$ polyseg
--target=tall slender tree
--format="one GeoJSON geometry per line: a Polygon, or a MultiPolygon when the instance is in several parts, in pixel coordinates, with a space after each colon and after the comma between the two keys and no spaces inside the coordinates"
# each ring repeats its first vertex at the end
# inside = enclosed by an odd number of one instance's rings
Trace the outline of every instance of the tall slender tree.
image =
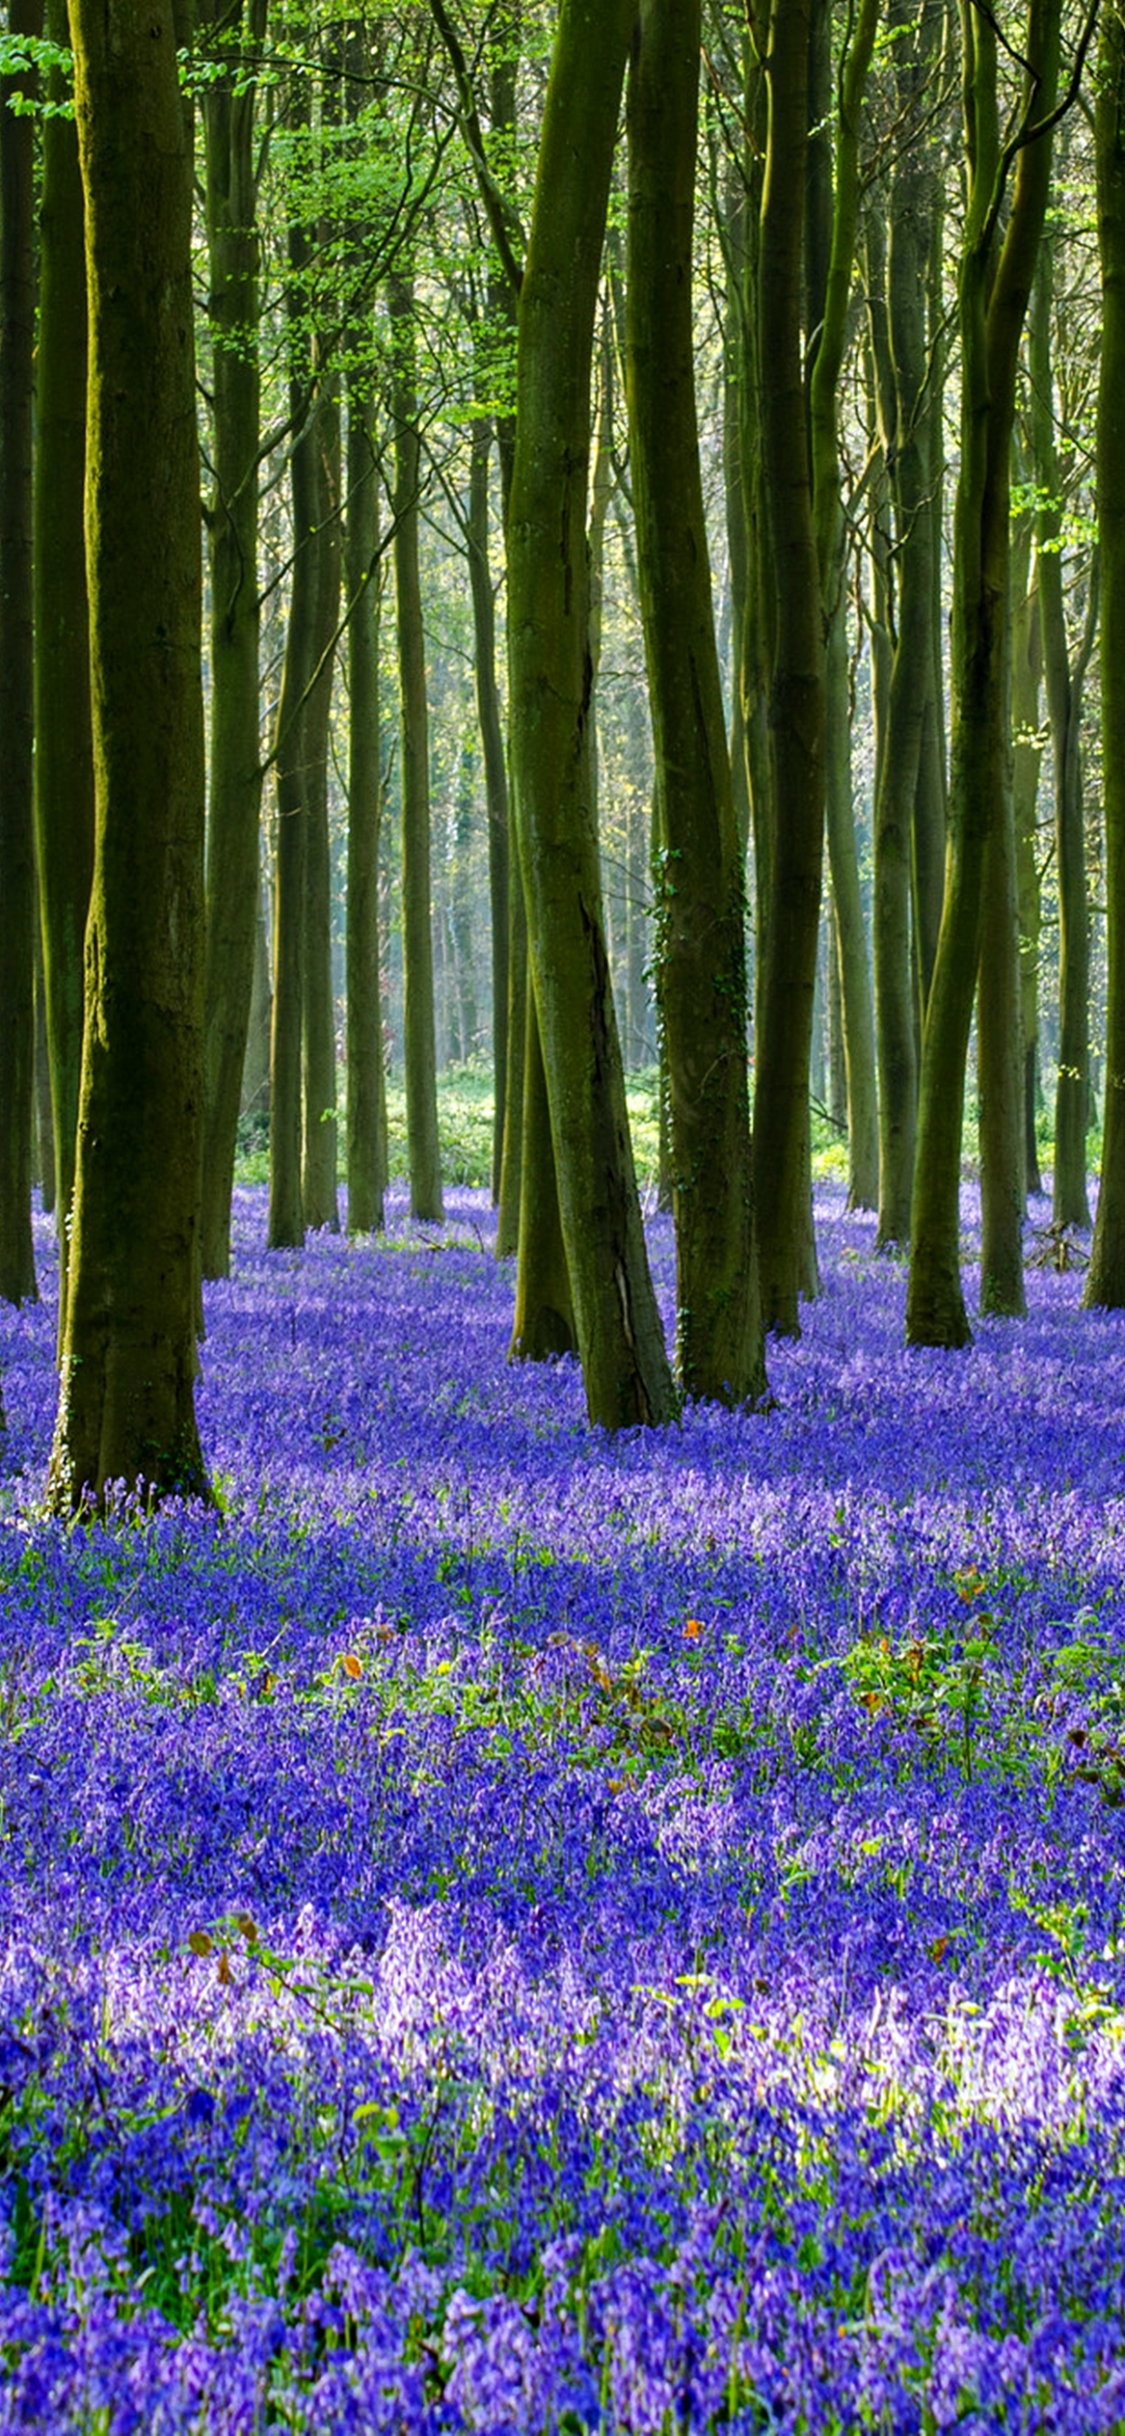
{"type": "MultiPolygon", "coordinates": [[[[83,1025],[83,952],[94,852],[94,786],[84,514],[87,326],[83,204],[76,126],[60,109],[44,120],[40,215],[40,282],[36,385],[34,532],[35,713],[35,813],[45,1008],[55,1139],[60,1291],[58,1334],[62,1343],[74,1180],[83,1025]]],[[[61,45],[68,40],[65,0],[48,0],[46,26],[49,39],[61,45]]],[[[50,99],[62,102],[61,79],[55,69],[50,99]]]]}
{"type": "Polygon", "coordinates": [[[1001,1138],[993,1143],[982,1262],[982,1299],[989,1308],[1017,1307],[1022,1293],[1017,1176],[1022,1177],[1022,1075],[1016,1075],[1018,1140],[1013,1165],[1003,1043],[1018,1040],[1014,853],[1010,775],[1009,648],[1009,496],[1017,362],[1047,202],[1059,52],[1059,0],[1031,0],[1026,34],[1023,102],[1019,126],[1005,144],[1000,135],[997,24],[967,2],[961,11],[969,198],[959,272],[959,311],[962,345],[962,451],[955,524],[952,648],[953,714],[952,784],[942,920],[924,1037],[906,1324],[908,1342],[956,1347],[970,1340],[960,1275],[959,1186],[965,1068],[974,994],[980,963],[986,885],[997,921],[987,978],[1001,994],[996,1007],[986,993],[981,1024],[998,1052],[982,1078],[990,1103],[986,1116],[1001,1138]],[[1010,210],[1000,233],[1013,168],[1010,210]]]}
{"type": "MultiPolygon", "coordinates": [[[[33,370],[35,331],[34,118],[13,108],[13,101],[29,97],[27,74],[0,80],[0,1025],[4,1045],[0,1065],[0,1297],[15,1303],[37,1297],[31,1225],[31,1161],[34,1052],[34,928],[36,917],[34,838],[33,755],[32,492],[33,370]]],[[[12,0],[9,25],[16,35],[37,35],[41,21],[41,0],[12,0]]]]}
{"type": "Polygon", "coordinates": [[[91,0],[73,0],[70,17],[86,225],[90,326],[87,517],[96,817],[94,881],[86,946],[86,1000],[71,1269],[49,1497],[61,1510],[103,1500],[111,1483],[204,1495],[207,1485],[193,1407],[203,1073],[204,757],[200,670],[202,603],[191,264],[192,172],[188,127],[177,74],[177,32],[169,0],[126,0],[109,15],[91,0]]]}
{"type": "Polygon", "coordinates": [[[685,1392],[734,1404],[762,1399],[766,1383],[754,1232],[747,1070],[743,856],[737,830],[715,636],[696,418],[692,259],[701,10],[698,0],[642,0],[629,84],[628,395],[640,583],[654,735],[656,806],[662,872],[658,944],[658,988],[666,1048],[677,1261],[677,1368],[685,1392]]]}
{"type": "Polygon", "coordinates": [[[1125,13],[1119,0],[1108,0],[1101,21],[1095,115],[1098,230],[1101,277],[1102,348],[1097,418],[1097,486],[1102,575],[1101,639],[1103,780],[1106,824],[1108,977],[1106,1011],[1104,1136],[1100,1187],[1084,1301],[1092,1307],[1125,1308],[1125,13]]]}
{"type": "Polygon", "coordinates": [[[510,637],[516,816],[528,920],[530,962],[546,1075],[563,1232],[589,1416],[611,1428],[667,1420],[676,1404],[645,1250],[624,1094],[624,1079],[606,948],[589,766],[589,663],[586,507],[591,437],[590,378],[596,299],[618,113],[635,17],[635,0],[563,0],[556,31],[543,125],[533,222],[520,298],[517,436],[509,521],[510,637]]]}

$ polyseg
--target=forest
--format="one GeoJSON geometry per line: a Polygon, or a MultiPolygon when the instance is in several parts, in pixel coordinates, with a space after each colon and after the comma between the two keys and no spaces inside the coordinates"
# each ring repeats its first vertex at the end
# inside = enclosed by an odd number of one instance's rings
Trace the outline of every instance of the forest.
{"type": "Polygon", "coordinates": [[[379,2430],[390,2436],[1125,2434],[1125,13],[1114,0],[290,0],[10,0],[0,38],[0,2436],[379,2430]]]}

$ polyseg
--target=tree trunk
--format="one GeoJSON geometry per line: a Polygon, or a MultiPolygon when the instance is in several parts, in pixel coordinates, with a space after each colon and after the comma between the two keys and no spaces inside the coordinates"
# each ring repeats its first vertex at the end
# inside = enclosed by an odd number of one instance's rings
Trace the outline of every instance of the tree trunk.
{"type": "Polygon", "coordinates": [[[473,423],[470,438],[469,560],[474,622],[474,658],[477,705],[484,767],[488,847],[493,1012],[492,1029],[494,1112],[491,1182],[493,1202],[499,1201],[502,1163],[507,1072],[509,926],[509,826],[507,772],[501,711],[496,677],[495,604],[489,554],[489,475],[491,424],[480,417],[473,423]]]}
{"type": "MultiPolygon", "coordinates": [[[[898,614],[874,822],[875,959],[878,1012],[880,1133],[879,1249],[909,1242],[917,1112],[916,1007],[911,924],[919,786],[932,679],[932,552],[936,545],[923,414],[928,365],[925,272],[934,181],[927,156],[916,140],[901,149],[892,186],[887,267],[887,341],[890,396],[884,443],[892,477],[897,547],[898,614]]],[[[898,72],[899,104],[908,113],[927,84],[929,54],[920,41],[898,72]]],[[[906,13],[900,9],[895,22],[906,31],[906,13]]]]}
{"type": "Polygon", "coordinates": [[[1027,514],[1013,521],[1011,549],[1013,786],[1020,951],[1021,1031],[1024,1053],[1024,1127],[1026,1180],[1029,1192],[1041,1192],[1036,1135],[1036,1047],[1038,1035],[1038,962],[1040,927],[1040,887],[1038,865],[1037,805],[1041,751],[1039,740],[1040,638],[1038,579],[1031,565],[1032,518],[1027,514]]]}
{"type": "Polygon", "coordinates": [[[378,567],[380,512],[378,463],[374,432],[374,387],[371,372],[363,364],[348,369],[347,507],[345,561],[348,619],[349,736],[346,932],[347,1144],[348,1233],[368,1233],[384,1225],[385,1115],[378,894],[382,788],[379,694],[380,585],[378,567]]]}
{"type": "Polygon", "coordinates": [[[289,228],[289,399],[293,428],[290,462],[294,555],[275,748],[277,819],[274,894],[273,997],[270,1086],[270,1170],[268,1236],[269,1248],[296,1247],[304,1243],[305,1223],[301,1168],[302,1050],[305,927],[304,914],[307,817],[305,711],[315,665],[316,625],[316,564],[312,541],[317,511],[316,435],[311,409],[311,351],[303,329],[304,287],[310,250],[307,230],[295,222],[289,228]]]}
{"type": "Polygon", "coordinates": [[[516,1300],[509,1359],[538,1361],[577,1351],[572,1292],[561,1220],[546,1078],[542,1061],[534,998],[529,976],[526,1017],[527,1054],[523,1092],[523,1140],[516,1300]]]}
{"type": "Polygon", "coordinates": [[[1115,6],[1102,16],[1095,114],[1102,345],[1097,421],[1097,487],[1102,586],[1101,629],[1102,751],[1106,830],[1107,934],[1108,959],[1105,1063],[1105,1105],[1101,1177],[1091,1255],[1083,1299],[1089,1307],[1125,1308],[1125,15],[1115,6]]]}
{"type": "Polygon", "coordinates": [[[57,1510],[104,1502],[110,1484],[203,1495],[208,1491],[193,1407],[203,1075],[204,757],[201,688],[201,584],[191,265],[192,176],[186,119],[176,71],[176,30],[167,0],[113,17],[111,47],[105,12],[87,0],[72,0],[76,109],[85,200],[90,319],[87,527],[96,809],[95,866],[86,952],[86,1004],[71,1269],[49,1498],[57,1510]]]}
{"type": "Polygon", "coordinates": [[[528,916],[529,955],[547,1081],[563,1230],[590,1419],[611,1428],[670,1419],[675,1397],[647,1262],[625,1102],[623,1071],[606,954],[596,838],[591,813],[586,505],[590,450],[590,370],[596,297],[618,110],[634,20],[634,0],[562,0],[545,107],[532,231],[520,300],[517,438],[509,526],[510,618],[516,821],[528,916]]]}
{"type": "MultiPolygon", "coordinates": [[[[924,1036],[907,1316],[907,1342],[957,1347],[971,1340],[960,1280],[960,1156],[966,1056],[981,944],[983,888],[993,826],[1000,820],[1011,830],[1009,671],[1008,513],[1016,364],[1050,182],[1050,134],[1032,131],[1054,108],[1059,44],[1059,0],[1031,0],[1027,41],[1027,141],[1018,153],[1010,212],[997,261],[999,163],[995,25],[964,6],[966,132],[971,173],[959,287],[962,346],[962,454],[955,519],[952,672],[954,715],[951,804],[942,922],[924,1036]]],[[[1009,1177],[999,1174],[981,1266],[993,1309],[998,1296],[1022,1293],[1016,1203],[1009,1177]]],[[[1015,1136],[1022,1159],[1022,1127],[1015,1136]]]]}
{"type": "Polygon", "coordinates": [[[429,758],[426,664],[419,572],[419,496],[421,451],[414,383],[414,302],[411,282],[396,275],[389,288],[394,350],[395,498],[396,524],[394,550],[401,714],[404,1013],[404,1046],[411,1209],[414,1217],[439,1222],[443,1216],[436,1087],[436,1056],[431,901],[429,758]]]}
{"type": "Polygon", "coordinates": [[[270,1102],[270,1040],[272,1005],[268,921],[268,910],[259,876],[255,930],[253,979],[246,1054],[244,1062],[240,1102],[240,1116],[268,1121],[270,1102]]]}
{"type": "Polygon", "coordinates": [[[677,1265],[677,1369],[684,1393],[732,1404],[761,1401],[767,1391],[755,1255],[747,1074],[743,861],[736,823],[713,619],[695,404],[692,259],[700,32],[700,0],[642,0],[629,89],[628,401],[640,585],[653,727],[661,873],[657,974],[667,1059],[677,1265]]]}
{"type": "Polygon", "coordinates": [[[518,1252],[523,1144],[523,1116],[527,1050],[528,958],[526,909],[519,860],[509,860],[508,1012],[504,1126],[497,1224],[496,1257],[511,1257],[518,1252]]]}
{"type": "Polygon", "coordinates": [[[826,641],[826,825],[834,911],[832,956],[838,969],[845,1087],[844,1115],[847,1131],[849,1167],[848,1209],[874,1209],[878,1195],[878,1110],[876,1090],[876,1041],[858,858],[853,790],[846,614],[841,575],[841,590],[832,608],[826,641]]]}
{"type": "MultiPolygon", "coordinates": [[[[40,241],[41,260],[37,362],[34,499],[35,807],[46,1016],[55,1142],[60,1294],[58,1342],[63,1338],[76,1148],[83,1023],[83,949],[94,853],[94,781],[90,719],[89,635],[84,524],[87,323],[83,202],[76,127],[71,119],[53,116],[44,121],[40,241]]],[[[65,0],[50,0],[46,21],[49,38],[64,45],[69,39],[65,0]]]]}
{"type": "Polygon", "coordinates": [[[316,500],[314,533],[310,541],[315,596],[314,673],[304,713],[306,833],[303,1024],[304,1086],[302,1189],[305,1227],[338,1231],[335,1012],[331,951],[332,895],[328,795],[329,743],[343,541],[341,514],[341,430],[338,374],[331,372],[322,380],[314,433],[316,500]]]}
{"type": "Polygon", "coordinates": [[[1041,250],[1030,320],[1031,419],[1035,479],[1040,502],[1036,520],[1038,580],[1044,678],[1051,732],[1059,906],[1059,1046],[1055,1114],[1054,1225],[1089,1227],[1086,1148],[1089,1088],[1089,928],[1080,750],[1082,652],[1072,670],[1063,585],[1061,545],[1065,489],[1055,433],[1051,330],[1053,307],[1053,237],[1047,237],[1041,250]]]}
{"type": "Polygon", "coordinates": [[[762,417],[762,465],[772,602],[773,647],[770,698],[770,739],[772,859],[759,1006],[754,1113],[754,1169],[762,1185],[758,1213],[762,1304],[767,1328],[798,1335],[798,1292],[808,1249],[808,1076],[822,871],[825,777],[825,693],[819,572],[813,522],[801,349],[802,254],[807,136],[809,0],[773,0],[768,50],[769,124],[761,222],[759,351],[762,417]]]}
{"type": "Polygon", "coordinates": [[[210,545],[210,753],[207,876],[205,1079],[201,1254],[204,1277],[226,1277],[230,1263],[230,1213],[238,1119],[251,999],[259,888],[259,822],[262,779],[259,737],[259,601],[257,562],[259,426],[257,190],[254,81],[245,57],[230,61],[231,37],[244,33],[255,51],[265,34],[266,0],[251,0],[244,26],[240,0],[202,12],[223,72],[203,89],[210,317],[213,343],[213,488],[208,517],[210,545]]]}
{"type": "MultiPolygon", "coordinates": [[[[37,1298],[31,1219],[34,1040],[34,930],[36,918],[33,779],[34,693],[32,570],[32,448],[35,327],[34,118],[11,109],[10,98],[29,95],[34,79],[19,75],[0,84],[0,1038],[0,1298],[16,1304],[37,1298]]],[[[10,0],[9,25],[14,36],[39,34],[41,0],[10,0]]]]}

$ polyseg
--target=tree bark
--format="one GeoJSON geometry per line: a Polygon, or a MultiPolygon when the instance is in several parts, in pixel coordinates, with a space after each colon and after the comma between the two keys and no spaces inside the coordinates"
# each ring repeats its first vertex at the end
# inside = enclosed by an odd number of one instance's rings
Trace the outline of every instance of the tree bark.
{"type": "Polygon", "coordinates": [[[491,1182],[493,1202],[500,1200],[507,1074],[509,929],[509,824],[507,771],[502,720],[496,674],[495,603],[489,555],[489,472],[492,432],[489,420],[477,418],[470,434],[469,563],[474,623],[474,662],[477,705],[484,769],[487,825],[493,1009],[492,1030],[494,1109],[491,1182]]]}
{"type": "Polygon", "coordinates": [[[1086,1162],[1089,1082],[1089,915],[1086,873],[1080,742],[1082,686],[1090,645],[1080,643],[1072,666],[1063,588],[1061,541],[1064,502],[1062,469],[1056,440],[1051,337],[1054,241],[1047,236],[1041,250],[1030,321],[1031,424],[1035,474],[1040,503],[1036,520],[1039,600],[1044,679],[1051,734],[1059,908],[1059,1048],[1055,1110],[1054,1225],[1089,1227],[1086,1162]]]}
{"type": "MultiPolygon", "coordinates": [[[[89,637],[84,521],[87,323],[83,201],[76,126],[72,120],[52,115],[44,121],[40,241],[40,279],[34,491],[35,813],[47,1032],[55,1142],[60,1294],[58,1342],[63,1340],[75,1166],[83,1023],[83,950],[94,854],[94,782],[91,731],[89,637]]],[[[61,44],[69,40],[65,0],[50,0],[46,20],[48,36],[61,44]]]]}
{"type": "Polygon", "coordinates": [[[429,758],[425,647],[419,573],[419,500],[421,449],[414,382],[414,302],[411,282],[396,274],[389,287],[394,353],[395,540],[394,552],[401,716],[402,849],[405,1071],[411,1208],[414,1217],[439,1222],[443,1216],[436,1086],[436,1055],[431,907],[429,758]]]}
{"type": "Polygon", "coordinates": [[[661,866],[657,976],[667,1058],[677,1267],[677,1370],[683,1392],[733,1405],[762,1401],[767,1389],[756,1265],[747,1072],[743,856],[737,830],[713,619],[695,403],[692,256],[701,8],[698,0],[642,0],[629,85],[628,398],[639,572],[652,717],[661,866]]]}
{"type": "Polygon", "coordinates": [[[1102,344],[1097,423],[1097,483],[1101,572],[1102,754],[1106,828],[1107,933],[1108,960],[1105,1062],[1105,1103],[1101,1178],[1090,1262],[1083,1299],[1089,1307],[1125,1308],[1125,14],[1114,4],[1101,20],[1095,121],[1102,344]]]}
{"type": "Polygon", "coordinates": [[[591,813],[586,505],[590,450],[590,370],[596,297],[618,111],[634,20],[635,0],[562,0],[543,122],[533,223],[520,300],[517,439],[509,527],[510,615],[516,821],[528,916],[529,956],[547,1081],[563,1230],[590,1419],[611,1428],[670,1419],[675,1398],[645,1251],[625,1101],[623,1071],[606,954],[596,838],[591,813]]]}
{"type": "MultiPolygon", "coordinates": [[[[34,118],[10,108],[13,94],[29,95],[34,80],[24,74],[0,84],[0,1038],[0,1297],[14,1304],[37,1299],[31,1219],[34,1040],[34,929],[36,920],[33,776],[34,690],[32,542],[33,372],[35,337],[34,118]]],[[[11,33],[37,35],[41,24],[40,0],[10,0],[11,33]]]]}
{"type": "Polygon", "coordinates": [[[347,511],[345,547],[345,577],[348,601],[349,738],[346,926],[347,1155],[348,1232],[360,1235],[383,1227],[386,1174],[385,1111],[378,892],[380,834],[383,797],[380,737],[379,680],[380,588],[378,569],[380,510],[373,378],[363,364],[348,370],[347,511]]]}
{"type": "Polygon", "coordinates": [[[110,1484],[203,1496],[208,1491],[193,1406],[203,1074],[204,760],[201,684],[201,582],[191,266],[192,168],[176,63],[176,30],[167,0],[111,12],[74,0],[70,11],[78,132],[85,201],[90,323],[87,520],[96,818],[94,879],[86,944],[86,1004],[71,1269],[49,1499],[61,1511],[105,1501],[110,1484]]]}
{"type": "Polygon", "coordinates": [[[1038,861],[1037,808],[1041,751],[1038,732],[1041,662],[1038,580],[1031,563],[1032,518],[1028,515],[1013,521],[1011,571],[1012,595],[1012,665],[1013,799],[1016,840],[1018,908],[1020,944],[1021,1032],[1024,1054],[1024,1110],[1025,1166],[1028,1191],[1041,1192],[1036,1133],[1036,1093],[1038,1021],[1038,961],[1041,915],[1038,861]]]}
{"type": "Polygon", "coordinates": [[[251,0],[244,19],[241,0],[204,10],[207,35],[218,40],[222,73],[204,86],[202,102],[206,170],[205,195],[213,359],[213,489],[208,514],[210,550],[210,750],[207,882],[205,1078],[201,1252],[204,1277],[229,1274],[231,1202],[240,1100],[250,1011],[259,887],[259,826],[262,780],[259,729],[258,453],[259,449],[258,269],[255,85],[250,63],[264,36],[268,0],[251,0]],[[232,36],[243,32],[251,52],[230,60],[232,36]]]}
{"type": "MultiPolygon", "coordinates": [[[[997,259],[997,230],[1004,183],[998,124],[995,26],[966,4],[962,14],[970,191],[958,286],[962,345],[962,458],[955,519],[952,666],[954,713],[951,802],[942,921],[924,1037],[906,1327],[908,1342],[956,1347],[971,1340],[960,1277],[959,1190],[965,1063],[981,943],[984,882],[994,824],[1011,826],[1009,674],[1008,511],[1016,365],[1050,184],[1050,132],[1033,132],[1053,109],[1058,74],[1059,0],[1031,0],[1027,37],[1026,142],[1018,153],[1010,211],[997,259]]],[[[982,1282],[991,1309],[1022,1295],[1018,1219],[1010,1178],[1000,1171],[982,1252],[982,1282]]]]}
{"type": "Polygon", "coordinates": [[[342,559],[340,386],[338,373],[330,370],[321,381],[314,431],[315,523],[310,540],[314,610],[313,675],[303,716],[306,824],[303,1023],[304,1064],[302,1189],[305,1227],[338,1231],[335,1012],[331,951],[332,895],[328,794],[329,744],[342,559]]]}
{"type": "Polygon", "coordinates": [[[270,1248],[297,1247],[304,1243],[305,1223],[302,1176],[302,1041],[304,986],[307,789],[305,713],[316,662],[316,564],[313,543],[318,501],[311,348],[303,324],[305,283],[310,252],[308,229],[294,220],[288,232],[289,407],[293,426],[290,466],[294,554],[275,747],[277,821],[274,890],[274,935],[270,1086],[270,1163],[268,1241],[270,1248]]]}
{"type": "Polygon", "coordinates": [[[807,1245],[808,1076],[822,872],[825,783],[825,693],[819,572],[813,520],[801,347],[801,307],[809,48],[809,0],[774,0],[766,62],[769,120],[761,222],[759,352],[762,423],[762,467],[772,602],[773,645],[770,689],[771,865],[759,1005],[754,1112],[754,1168],[761,1185],[757,1217],[762,1300],[767,1329],[798,1335],[798,1295],[807,1245]]]}
{"type": "Polygon", "coordinates": [[[516,1299],[509,1359],[538,1361],[577,1351],[572,1290],[562,1227],[546,1077],[543,1066],[534,996],[528,975],[526,1018],[526,1061],[523,1092],[523,1138],[516,1299]]]}

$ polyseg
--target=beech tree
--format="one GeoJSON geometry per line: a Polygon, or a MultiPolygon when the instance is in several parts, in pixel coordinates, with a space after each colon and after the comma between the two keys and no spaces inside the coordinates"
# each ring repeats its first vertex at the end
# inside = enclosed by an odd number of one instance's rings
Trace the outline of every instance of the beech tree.
{"type": "Polygon", "coordinates": [[[966,1056],[978,969],[986,985],[981,1008],[983,1126],[992,1130],[984,1200],[981,1301],[986,1309],[1013,1310],[1022,1306],[1022,1070],[1018,1056],[1015,852],[1009,757],[1009,500],[1017,361],[1049,191],[1052,128],[1058,77],[1060,0],[1031,0],[1026,39],[1022,115],[1006,145],[1000,137],[997,27],[967,0],[962,9],[965,127],[971,185],[958,278],[962,350],[962,455],[956,502],[952,650],[953,722],[950,817],[942,920],[924,1037],[906,1324],[908,1343],[959,1346],[971,1338],[960,1279],[960,1159],[966,1056]],[[993,916],[988,955],[980,965],[985,909],[993,916]],[[1002,216],[1014,166],[1010,208],[1001,238],[1002,216]]]}
{"type": "Polygon", "coordinates": [[[1101,1183],[1084,1301],[1092,1307],[1125,1308],[1125,19],[1120,0],[1109,0],[1102,15],[1095,114],[1098,231],[1101,272],[1102,355],[1098,398],[1097,484],[1102,576],[1102,744],[1106,831],[1108,960],[1105,1109],[1101,1183]]]}
{"type": "Polygon", "coordinates": [[[206,1495],[207,1485],[193,1406],[202,1102],[204,745],[201,679],[201,573],[191,265],[192,172],[188,128],[176,73],[177,31],[168,0],[118,0],[108,13],[88,0],[73,0],[70,17],[85,215],[90,345],[87,444],[87,532],[96,814],[93,888],[86,942],[85,1015],[71,1265],[49,1498],[61,1510],[103,1501],[111,1484],[206,1495]]]}
{"type": "MultiPolygon", "coordinates": [[[[0,1025],[4,1037],[0,1068],[0,1297],[16,1303],[37,1297],[31,1226],[31,1163],[33,1090],[35,877],[33,790],[32,441],[35,310],[34,209],[34,121],[12,109],[11,100],[28,94],[28,78],[0,79],[0,1025]]],[[[41,19],[37,0],[13,0],[11,31],[35,35],[41,19]]]]}
{"type": "Polygon", "coordinates": [[[563,1235],[590,1418],[613,1428],[669,1418],[676,1404],[644,1244],[625,1101],[622,1061],[606,951],[597,847],[591,812],[586,508],[591,438],[590,379],[596,299],[619,104],[634,25],[635,0],[562,0],[543,122],[534,214],[520,298],[517,437],[509,519],[510,643],[517,828],[528,920],[529,955],[547,1086],[563,1235]]]}

